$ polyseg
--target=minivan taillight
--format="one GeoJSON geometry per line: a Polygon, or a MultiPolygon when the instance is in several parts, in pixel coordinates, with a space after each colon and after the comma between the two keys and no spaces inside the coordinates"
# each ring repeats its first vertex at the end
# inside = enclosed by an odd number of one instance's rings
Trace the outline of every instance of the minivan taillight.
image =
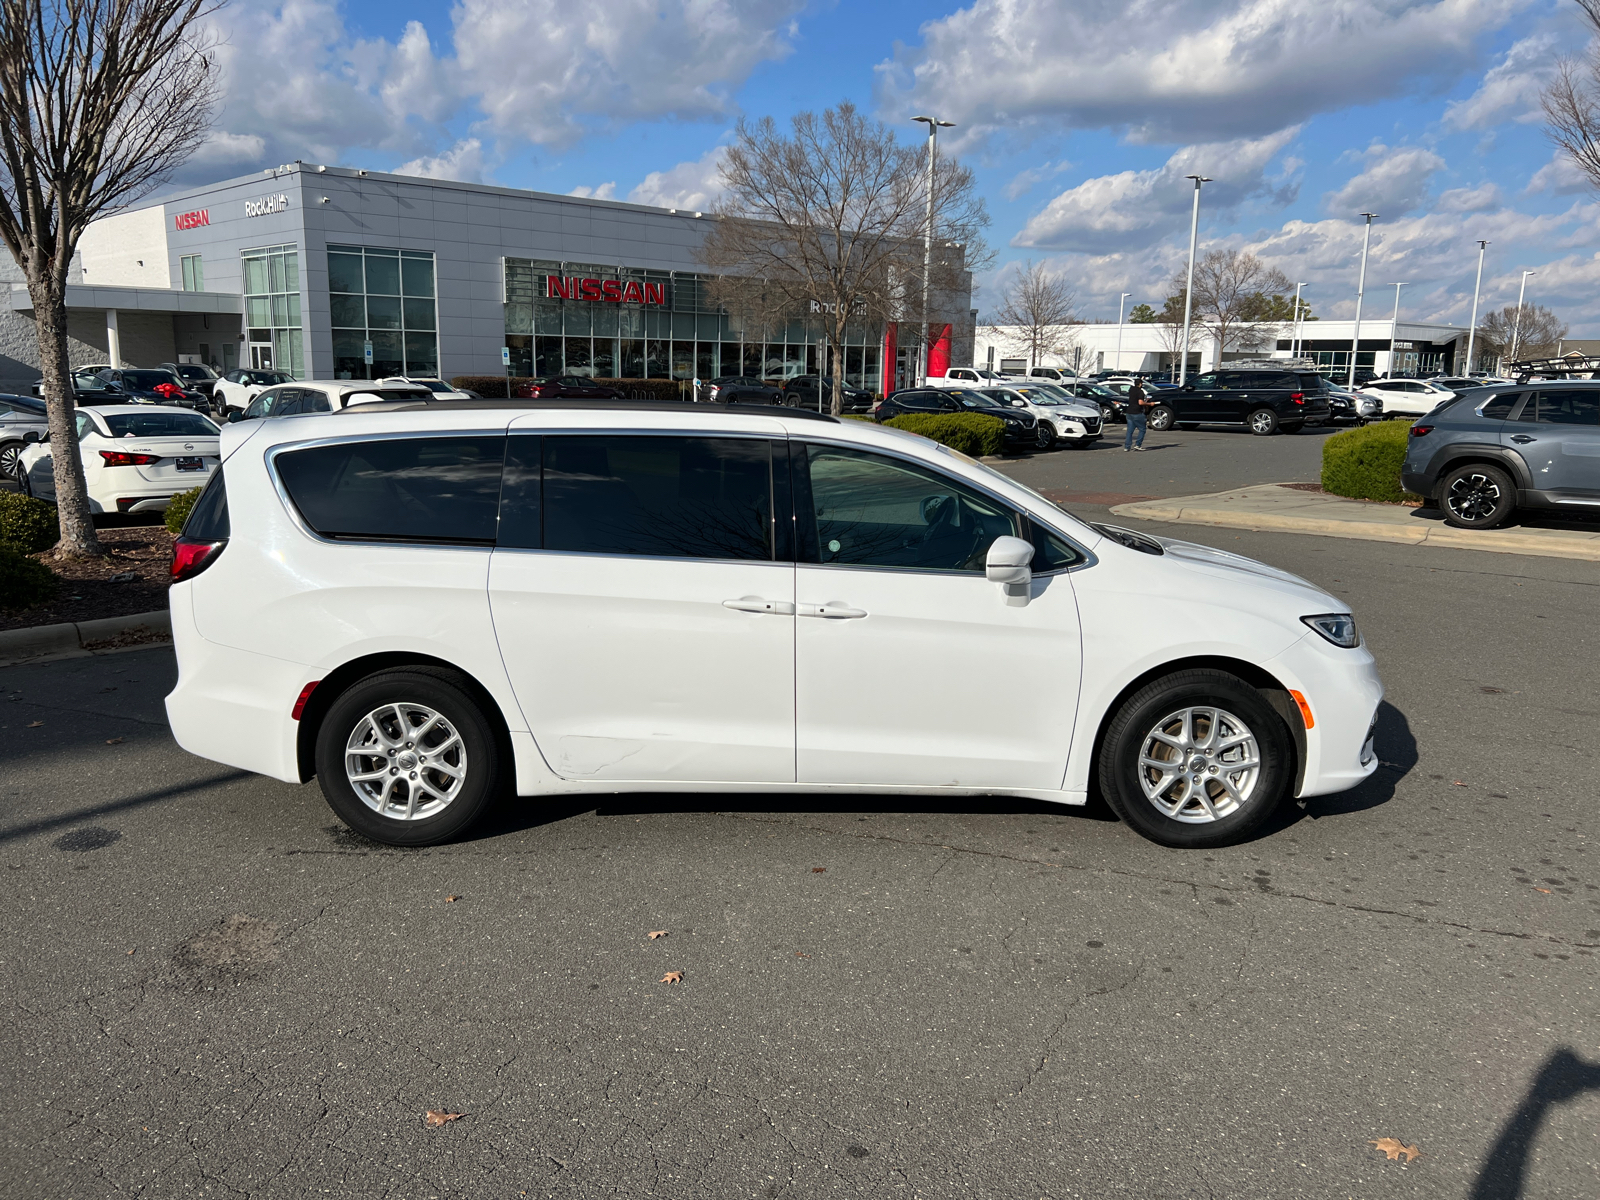
{"type": "Polygon", "coordinates": [[[170,573],[174,582],[190,579],[199,574],[215,561],[227,544],[226,540],[208,541],[180,536],[174,540],[170,573]]]}
{"type": "Polygon", "coordinates": [[[1433,426],[1423,425],[1412,425],[1409,432],[1411,437],[1419,437],[1424,436],[1433,430],[1433,426]]]}

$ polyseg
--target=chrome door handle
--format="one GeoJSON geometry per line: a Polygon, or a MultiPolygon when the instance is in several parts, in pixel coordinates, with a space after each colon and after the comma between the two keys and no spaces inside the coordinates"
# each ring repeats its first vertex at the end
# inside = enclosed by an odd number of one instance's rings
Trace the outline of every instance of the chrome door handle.
{"type": "Polygon", "coordinates": [[[1525,444],[1537,440],[1534,436],[1519,434],[1511,437],[1511,441],[1521,444],[1525,444]]]}
{"type": "Polygon", "coordinates": [[[828,602],[823,604],[800,604],[797,611],[799,616],[832,619],[853,619],[866,617],[868,613],[864,610],[848,607],[839,602],[828,602]]]}
{"type": "Polygon", "coordinates": [[[792,615],[795,610],[792,602],[781,600],[774,601],[756,597],[743,597],[745,598],[723,600],[722,605],[727,608],[739,611],[763,614],[792,615]]]}

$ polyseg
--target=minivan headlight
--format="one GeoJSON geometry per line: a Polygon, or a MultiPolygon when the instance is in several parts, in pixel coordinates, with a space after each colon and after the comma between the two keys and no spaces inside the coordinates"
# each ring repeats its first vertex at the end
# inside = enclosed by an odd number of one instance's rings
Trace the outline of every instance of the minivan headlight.
{"type": "Polygon", "coordinates": [[[1354,648],[1360,644],[1360,637],[1353,615],[1346,613],[1302,616],[1301,620],[1328,641],[1343,648],[1354,648]]]}

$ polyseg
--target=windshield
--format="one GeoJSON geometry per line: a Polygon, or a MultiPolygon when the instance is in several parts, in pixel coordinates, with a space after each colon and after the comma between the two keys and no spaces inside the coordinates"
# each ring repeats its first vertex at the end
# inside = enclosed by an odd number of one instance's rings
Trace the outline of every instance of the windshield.
{"type": "Polygon", "coordinates": [[[438,394],[451,392],[455,390],[454,388],[440,380],[413,380],[412,382],[428,389],[430,392],[438,394]]]}
{"type": "Polygon", "coordinates": [[[990,395],[978,393],[965,393],[962,398],[964,404],[970,407],[995,408],[1002,408],[1006,407],[990,395]]]}
{"type": "Polygon", "coordinates": [[[164,437],[187,438],[216,437],[220,431],[218,426],[199,414],[182,411],[173,410],[130,414],[104,414],[103,418],[113,438],[153,438],[164,437]]]}
{"type": "Polygon", "coordinates": [[[994,380],[998,380],[1004,378],[1001,374],[984,369],[976,369],[975,373],[981,378],[994,380]]]}
{"type": "Polygon", "coordinates": [[[172,373],[162,370],[127,370],[122,373],[123,381],[137,388],[152,389],[164,383],[181,386],[181,382],[172,373]]]}
{"type": "Polygon", "coordinates": [[[292,382],[292,378],[287,374],[282,372],[262,371],[251,371],[250,378],[253,383],[270,386],[292,382]]]}
{"type": "Polygon", "coordinates": [[[198,380],[203,381],[213,378],[212,374],[206,367],[195,364],[178,364],[178,372],[184,380],[198,380]]]}
{"type": "Polygon", "coordinates": [[[1052,389],[1048,391],[1043,385],[1033,385],[1028,387],[1016,389],[1016,394],[1023,397],[1033,404],[1044,405],[1057,405],[1066,403],[1066,397],[1052,389]]]}

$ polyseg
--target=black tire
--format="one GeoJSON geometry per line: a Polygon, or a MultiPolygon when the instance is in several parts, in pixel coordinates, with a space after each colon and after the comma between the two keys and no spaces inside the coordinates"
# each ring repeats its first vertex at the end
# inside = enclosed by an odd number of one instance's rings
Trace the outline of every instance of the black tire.
{"type": "Polygon", "coordinates": [[[1253,434],[1260,436],[1270,436],[1279,432],[1280,426],[1278,415],[1269,408],[1261,408],[1251,412],[1247,417],[1246,425],[1253,434]]]}
{"type": "MultiPolygon", "coordinates": [[[[502,771],[501,743],[492,725],[457,673],[442,669],[420,666],[380,672],[352,684],[333,702],[316,732],[315,757],[319,782],[327,802],[339,818],[354,831],[376,842],[399,846],[435,845],[460,834],[478,819],[499,790],[502,771]],[[445,752],[444,766],[461,767],[464,775],[457,789],[433,815],[407,818],[382,814],[360,795],[345,768],[347,745],[375,713],[391,735],[403,733],[398,723],[399,710],[384,714],[385,707],[398,705],[433,711],[460,737],[462,758],[452,760],[437,726],[422,726],[445,752]]],[[[436,768],[431,776],[425,762],[419,771],[410,771],[406,753],[421,748],[398,736],[395,750],[384,756],[382,744],[370,743],[374,752],[358,756],[357,766],[374,766],[388,756],[398,764],[389,770],[411,798],[421,790],[407,780],[421,776],[422,783],[449,788],[448,777],[436,768]]],[[[392,796],[389,782],[381,782],[383,802],[392,796]]],[[[418,713],[406,712],[407,719],[415,722],[418,713]]]]}
{"type": "Polygon", "coordinates": [[[15,479],[18,477],[19,461],[24,444],[16,441],[11,441],[0,445],[0,477],[15,479]]]}
{"type": "Polygon", "coordinates": [[[1056,435],[1053,427],[1048,421],[1039,420],[1037,430],[1037,443],[1035,448],[1039,452],[1048,452],[1056,446],[1056,435]]]}
{"type": "Polygon", "coordinates": [[[1159,403],[1150,410],[1147,423],[1150,430],[1158,432],[1164,432],[1172,428],[1176,421],[1176,413],[1171,407],[1159,403]]]}
{"type": "Polygon", "coordinates": [[[1179,430],[1191,431],[1197,429],[1200,423],[1196,422],[1183,422],[1181,421],[1176,423],[1179,430]]]}
{"type": "MultiPolygon", "coordinates": [[[[1127,699],[1107,726],[1097,766],[1101,792],[1118,816],[1144,837],[1161,845],[1182,848],[1206,848],[1231,844],[1246,838],[1264,823],[1293,789],[1294,769],[1293,737],[1281,717],[1257,689],[1225,671],[1183,670],[1150,682],[1127,699]],[[1254,738],[1258,765],[1253,781],[1228,772],[1225,764],[1250,751],[1245,746],[1223,750],[1220,767],[1211,762],[1200,771],[1201,788],[1212,802],[1209,807],[1191,792],[1193,776],[1180,769],[1158,794],[1169,797],[1178,816],[1167,814],[1146,792],[1139,772],[1147,770],[1153,788],[1164,779],[1154,768],[1141,767],[1141,755],[1159,727],[1171,731],[1170,717],[1189,709],[1221,709],[1230,723],[1239,721],[1254,738]],[[1223,777],[1246,789],[1242,801],[1228,795],[1223,777]]],[[[1197,717],[1188,723],[1191,733],[1219,724],[1197,717]]],[[[1210,759],[1203,751],[1190,750],[1188,754],[1210,759]]]]}
{"type": "Polygon", "coordinates": [[[20,468],[14,476],[16,481],[19,494],[29,497],[33,496],[33,492],[30,479],[27,473],[20,468]]]}
{"type": "Polygon", "coordinates": [[[1501,468],[1487,464],[1477,463],[1454,468],[1440,480],[1439,503],[1446,523],[1457,528],[1474,529],[1490,529],[1506,523],[1516,508],[1516,488],[1510,476],[1501,468]]]}

